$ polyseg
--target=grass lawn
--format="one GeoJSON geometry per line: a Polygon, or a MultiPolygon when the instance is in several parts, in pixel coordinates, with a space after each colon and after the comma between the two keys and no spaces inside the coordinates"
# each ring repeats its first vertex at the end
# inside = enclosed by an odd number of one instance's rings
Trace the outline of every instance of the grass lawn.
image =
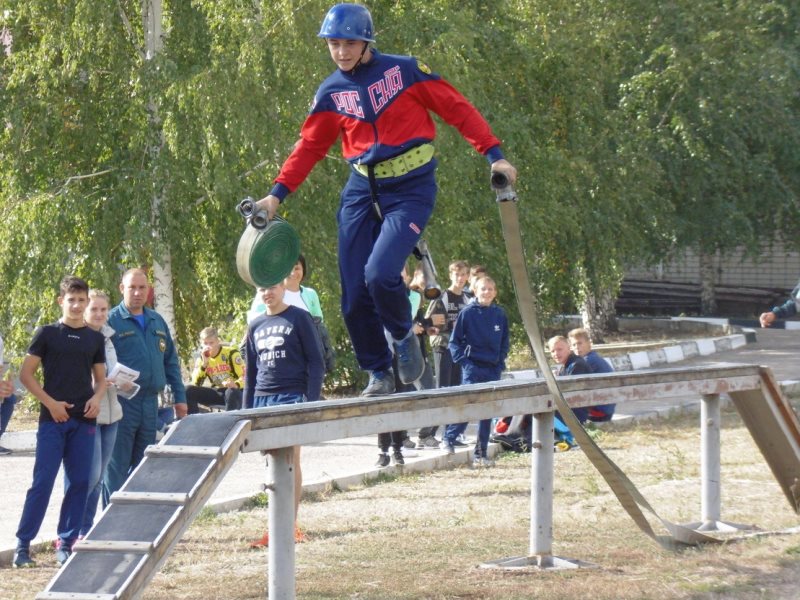
{"type": "MultiPolygon", "coordinates": [[[[593,563],[597,568],[540,572],[506,572],[479,568],[484,561],[527,554],[530,510],[530,455],[504,455],[493,469],[460,468],[385,480],[359,489],[304,498],[298,521],[310,539],[297,547],[297,592],[300,599],[499,599],[564,598],[602,600],[647,599],[794,599],[800,597],[800,533],[787,530],[799,522],[735,411],[724,412],[722,438],[722,516],[726,521],[756,524],[773,534],[738,538],[727,543],[675,552],[665,551],[639,531],[579,449],[555,455],[554,554],[593,563]]],[[[265,507],[217,515],[202,513],[142,596],[148,600],[266,598],[267,551],[249,549],[247,542],[261,534],[267,519],[265,507]]],[[[663,518],[682,524],[700,518],[699,434],[696,414],[613,428],[600,433],[599,445],[624,470],[663,518]]],[[[51,566],[25,571],[0,569],[0,597],[9,600],[33,597],[56,572],[51,566]]]]}

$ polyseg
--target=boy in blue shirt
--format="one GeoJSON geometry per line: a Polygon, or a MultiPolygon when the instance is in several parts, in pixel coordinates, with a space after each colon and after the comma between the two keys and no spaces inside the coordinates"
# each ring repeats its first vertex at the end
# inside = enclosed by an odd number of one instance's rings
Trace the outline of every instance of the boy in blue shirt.
{"type": "MultiPolygon", "coordinates": [[[[258,288],[266,307],[266,313],[256,318],[248,326],[245,344],[245,383],[242,408],[262,408],[320,400],[324,372],[324,361],[322,347],[309,311],[285,303],[285,284],[281,282],[270,287],[258,288]]],[[[297,516],[302,489],[302,475],[300,461],[300,446],[295,445],[294,453],[295,522],[297,516]]],[[[262,538],[252,543],[250,547],[263,547],[269,544],[268,531],[262,538]]],[[[295,525],[295,541],[302,541],[305,537],[295,525]]]]}
{"type": "Polygon", "coordinates": [[[106,393],[105,364],[105,338],[84,323],[84,311],[88,303],[88,284],[78,277],[68,276],[61,281],[58,302],[62,310],[62,317],[58,322],[41,327],[35,333],[20,371],[20,379],[31,394],[41,402],[32,485],[28,491],[16,536],[17,544],[13,565],[18,568],[32,567],[36,564],[30,557],[30,543],[36,536],[44,518],[56,476],[62,463],[69,482],[61,507],[58,529],[57,561],[61,566],[69,557],[72,545],[78,537],[86,504],[95,440],[95,418],[99,412],[101,399],[106,393]],[[41,364],[43,373],[43,385],[34,376],[41,364]]]}
{"type": "MultiPolygon", "coordinates": [[[[587,330],[583,328],[576,328],[569,331],[568,336],[572,352],[586,361],[592,373],[610,373],[615,371],[609,362],[592,349],[592,342],[589,334],[587,330]]],[[[602,422],[611,420],[615,411],[615,404],[607,404],[588,408],[588,420],[596,422],[602,422]]]]}
{"type": "MultiPolygon", "coordinates": [[[[497,294],[495,281],[485,275],[478,278],[474,285],[475,301],[467,305],[458,315],[448,346],[454,362],[460,365],[462,373],[462,384],[480,383],[499,380],[505,367],[505,361],[509,351],[509,329],[506,315],[502,308],[493,303],[497,294]]],[[[488,444],[491,426],[491,419],[482,419],[479,424],[478,438],[474,452],[474,463],[488,466],[492,465],[487,456],[488,444]]],[[[449,454],[454,453],[454,441],[466,429],[467,423],[449,424],[445,432],[445,446],[449,454]]]]}
{"type": "Polygon", "coordinates": [[[792,317],[798,314],[798,307],[800,304],[800,283],[795,287],[787,300],[782,304],[774,307],[769,311],[762,313],[759,318],[760,325],[765,328],[769,327],[778,319],[784,319],[792,317]]]}

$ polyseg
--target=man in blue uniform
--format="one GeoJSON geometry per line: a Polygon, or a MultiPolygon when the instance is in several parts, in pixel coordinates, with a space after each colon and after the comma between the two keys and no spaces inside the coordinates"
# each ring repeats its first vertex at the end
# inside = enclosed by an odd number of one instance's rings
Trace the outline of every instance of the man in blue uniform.
{"type": "Polygon", "coordinates": [[[181,418],[187,414],[185,391],[176,350],[170,332],[164,319],[155,311],[145,306],[150,287],[146,273],[141,269],[131,269],[124,274],[120,288],[124,300],[109,313],[108,325],[116,332],[111,339],[117,354],[118,363],[140,372],[137,382],[141,389],[131,399],[119,398],[123,411],[112,456],[103,480],[103,502],[105,507],[111,494],[120,488],[130,473],[142,459],[147,446],[155,443],[158,402],[158,395],[169,383],[174,396],[176,417],[181,418]]]}

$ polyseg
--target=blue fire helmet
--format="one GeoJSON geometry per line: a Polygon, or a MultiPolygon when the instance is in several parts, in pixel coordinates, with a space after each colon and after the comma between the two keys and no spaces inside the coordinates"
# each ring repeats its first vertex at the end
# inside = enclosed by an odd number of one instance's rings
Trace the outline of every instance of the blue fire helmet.
{"type": "Polygon", "coordinates": [[[354,40],[360,40],[368,42],[374,42],[373,31],[373,23],[371,15],[367,8],[361,5],[346,3],[334,5],[327,13],[322,23],[318,37],[354,40]]]}

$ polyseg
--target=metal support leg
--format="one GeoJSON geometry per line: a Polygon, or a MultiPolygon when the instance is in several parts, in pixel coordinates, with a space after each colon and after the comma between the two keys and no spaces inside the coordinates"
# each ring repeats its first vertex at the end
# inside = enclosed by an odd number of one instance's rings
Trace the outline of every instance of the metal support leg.
{"type": "Polygon", "coordinates": [[[720,394],[707,394],[702,396],[701,412],[701,521],[687,524],[688,528],[706,532],[712,531],[725,532],[758,529],[752,526],[730,523],[721,521],[721,446],[720,438],[721,426],[720,394]]]}
{"type": "Polygon", "coordinates": [[[537,565],[543,568],[553,567],[552,547],[553,491],[554,467],[554,412],[534,414],[532,421],[535,442],[531,452],[531,491],[529,555],[537,561],[537,565]]]}
{"type": "Polygon", "coordinates": [[[294,528],[295,511],[294,506],[294,447],[289,447],[271,451],[267,466],[269,498],[268,513],[269,524],[268,569],[268,598],[272,600],[295,600],[295,561],[294,528]]]}
{"type": "MultiPolygon", "coordinates": [[[[721,512],[721,474],[720,423],[721,418],[720,399],[718,394],[703,395],[701,410],[701,519],[704,525],[712,525],[720,520],[721,512]]],[[[700,528],[707,530],[706,526],[700,528]]]]}
{"type": "Polygon", "coordinates": [[[554,468],[554,412],[533,414],[532,425],[534,429],[531,456],[531,490],[529,550],[529,556],[500,559],[481,564],[482,568],[495,568],[507,570],[541,570],[566,569],[593,566],[588,563],[552,556],[553,494],[554,468]]]}

